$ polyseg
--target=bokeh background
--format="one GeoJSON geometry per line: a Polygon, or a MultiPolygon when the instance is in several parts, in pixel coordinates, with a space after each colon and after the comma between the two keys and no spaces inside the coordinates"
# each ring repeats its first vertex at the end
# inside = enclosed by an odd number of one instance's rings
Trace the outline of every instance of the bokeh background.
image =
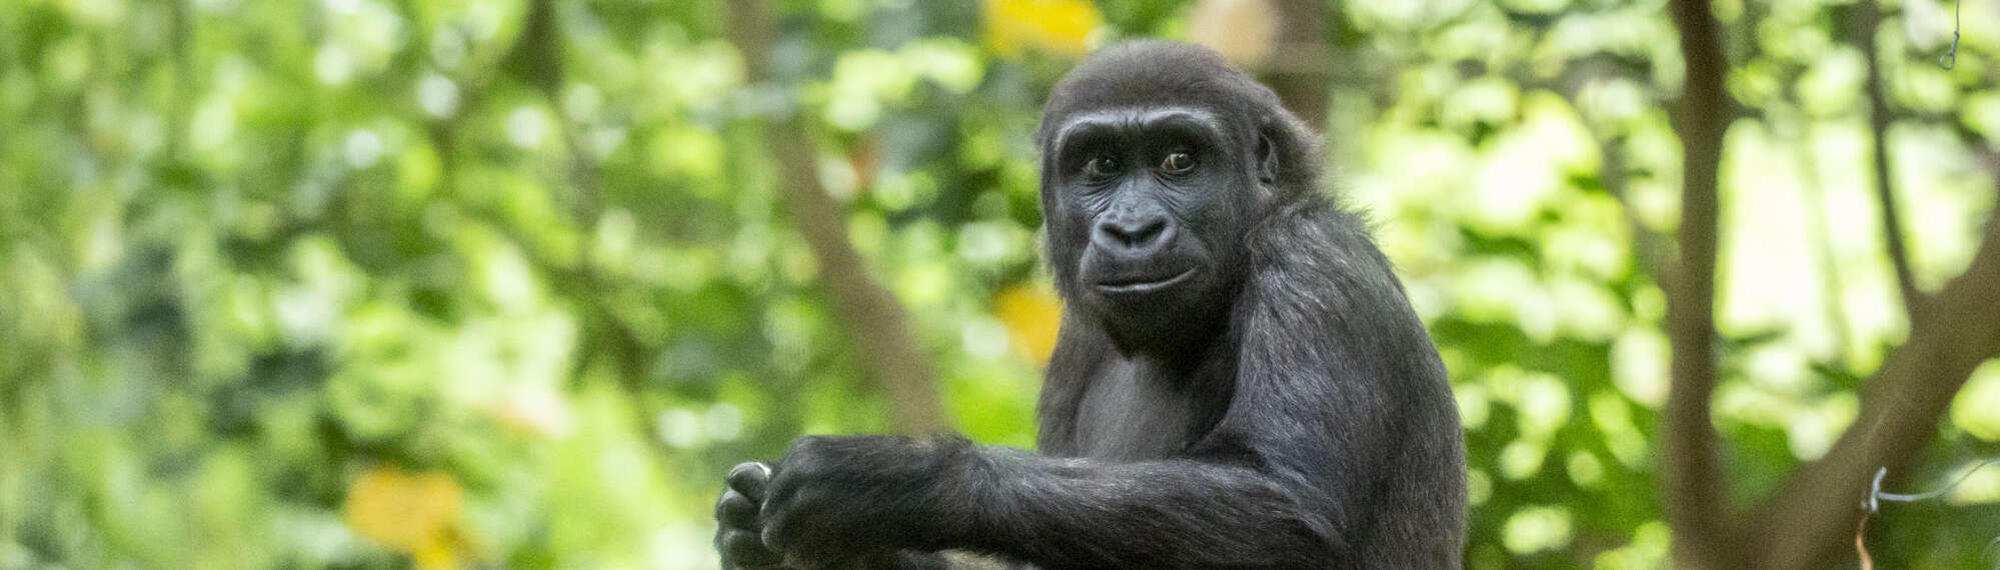
{"type": "MultiPolygon", "coordinates": [[[[1039,370],[1053,342],[1060,307],[1038,265],[1035,126],[1047,88],[1085,52],[1126,37],[1173,37],[1209,44],[1258,74],[1327,136],[1336,192],[1367,210],[1450,368],[1470,452],[1473,568],[1661,568],[1676,537],[1659,484],[1671,355],[1664,287],[1682,214],[1683,148],[1672,110],[1688,78],[1667,0],[1102,0],[146,0],[9,0],[0,4],[0,568],[712,568],[710,507],[730,464],[774,457],[798,434],[956,429],[981,442],[1029,447],[1039,370]]],[[[1937,291],[1975,262],[2000,167],[2000,1],[1966,0],[1954,70],[1937,63],[1953,41],[1953,5],[1935,0],[1715,0],[1730,116],[1721,148],[1721,224],[1713,344],[1722,364],[1713,398],[1724,519],[1778,492],[1852,506],[1862,489],[1781,484],[1828,451],[1865,410],[1862,387],[1912,330],[1883,227],[1876,172],[1895,194],[1911,287],[1937,291]]],[[[1991,567],[1982,552],[2000,531],[2000,468],[1990,468],[1936,501],[1888,507],[1869,524],[1874,563],[1886,569],[1991,567]]],[[[1897,489],[1929,488],[2000,452],[2000,364],[1989,362],[1947,384],[1948,405],[1922,423],[1897,489]]],[[[1752,517],[1744,537],[1815,521],[1752,517]]],[[[1849,541],[1834,563],[1860,565],[1849,541]]],[[[1978,320],[1945,333],[1985,335],[1978,320]]]]}

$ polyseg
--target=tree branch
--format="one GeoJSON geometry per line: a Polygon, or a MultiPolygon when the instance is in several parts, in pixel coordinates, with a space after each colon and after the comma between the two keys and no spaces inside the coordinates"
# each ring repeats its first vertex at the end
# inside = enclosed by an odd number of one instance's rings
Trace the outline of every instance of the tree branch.
{"type": "Polygon", "coordinates": [[[1666,518],[1674,534],[1673,555],[1677,567],[1710,570],[1741,568],[1741,552],[1728,515],[1718,436],[1711,421],[1711,400],[1717,381],[1713,315],[1714,282],[1719,226],[1718,176],[1724,135],[1731,117],[1731,106],[1723,86],[1727,63],[1708,0],[1673,0],[1671,8],[1679,31],[1681,50],[1686,68],[1684,90],[1674,114],[1684,153],[1682,213],[1678,234],[1679,258],[1669,277],[1667,325],[1672,357],[1670,390],[1663,416],[1664,455],[1661,474],[1666,518]]]}
{"type": "MultiPolygon", "coordinates": [[[[632,413],[637,437],[648,449],[652,458],[661,468],[675,453],[652,429],[658,413],[644,397],[643,388],[648,350],[637,333],[617,318],[616,312],[595,297],[603,289],[588,257],[589,241],[583,239],[576,269],[570,269],[531,247],[521,248],[539,279],[554,286],[551,290],[577,304],[586,338],[605,341],[584,343],[572,373],[580,376],[599,356],[609,360],[632,413]]],[[[530,6],[522,31],[497,65],[499,74],[509,75],[529,85],[554,106],[563,80],[562,46],[552,0],[535,0],[530,6]]],[[[427,131],[439,156],[445,196],[453,195],[460,167],[457,146],[460,126],[484,100],[491,73],[479,73],[459,78],[465,87],[460,109],[449,117],[430,122],[427,131]]],[[[594,166],[586,160],[570,125],[564,121],[562,130],[571,160],[571,182],[580,198],[572,213],[579,228],[589,228],[598,216],[598,180],[594,166]]],[[[492,225],[514,244],[531,244],[498,214],[474,208],[470,213],[492,225]]]]}
{"type": "MultiPolygon", "coordinates": [[[[874,280],[848,238],[845,224],[847,208],[829,196],[817,175],[817,154],[805,125],[797,116],[771,117],[764,134],[778,168],[780,198],[797,229],[805,236],[831,301],[859,354],[864,371],[879,384],[891,400],[890,429],[901,433],[926,434],[947,429],[927,355],[917,345],[908,314],[890,290],[874,280]]],[[[728,3],[727,34],[743,55],[748,83],[755,84],[772,82],[771,54],[776,25],[764,0],[737,0],[728,3]]]]}
{"type": "Polygon", "coordinates": [[[1832,567],[1845,552],[1845,538],[1853,532],[1859,516],[1856,501],[1866,493],[1872,472],[1883,466],[1896,475],[1909,473],[1937,431],[1938,422],[1973,370],[1986,360],[2000,354],[2000,206],[1988,218],[1979,247],[1967,269],[1944,286],[1929,303],[1925,318],[1914,320],[1908,340],[1890,353],[1864,386],[1859,416],[1824,457],[1799,469],[1755,511],[1753,528],[1770,529],[1758,552],[1757,567],[1779,570],[1832,567]]]}
{"type": "Polygon", "coordinates": [[[1850,339],[1853,329],[1840,303],[1845,288],[1832,245],[1831,231],[1828,224],[1824,195],[1824,184],[1817,170],[1818,166],[1809,146],[1810,135],[1798,137],[1794,149],[1795,160],[1801,173],[1801,186],[1806,202],[1806,217],[1810,239],[1815,245],[1816,268],[1823,283],[1821,308],[1830,328],[1832,354],[1845,359],[1851,352],[1850,339]]]}
{"type": "MultiPolygon", "coordinates": [[[[1274,7],[1280,19],[1273,58],[1295,55],[1311,61],[1324,62],[1336,57],[1335,50],[1328,39],[1329,19],[1335,16],[1326,0],[1277,0],[1274,7]]],[[[1287,108],[1318,133],[1327,130],[1328,111],[1332,71],[1330,67],[1311,69],[1292,69],[1280,66],[1272,66],[1266,81],[1287,108]]]]}
{"type": "MultiPolygon", "coordinates": [[[[557,291],[567,291],[579,307],[586,336],[603,342],[586,344],[576,366],[580,376],[598,356],[609,360],[634,420],[636,435],[658,459],[663,462],[674,454],[655,430],[659,412],[646,395],[646,381],[651,351],[642,338],[618,316],[618,312],[600,299],[606,288],[593,260],[591,238],[577,241],[576,270],[566,271],[539,255],[530,254],[532,262],[548,280],[558,284],[557,291]]],[[[559,109],[566,70],[563,63],[563,43],[553,0],[533,0],[517,43],[502,63],[502,68],[537,91],[551,108],[559,109]]],[[[600,173],[571,120],[558,118],[559,131],[569,163],[569,185],[575,193],[570,211],[577,229],[588,234],[602,216],[600,173]]]]}
{"type": "Polygon", "coordinates": [[[1604,189],[1618,201],[1623,218],[1631,232],[1632,245],[1630,249],[1640,270],[1665,287],[1666,269],[1670,264],[1670,250],[1663,235],[1649,227],[1639,216],[1633,205],[1629,190],[1626,155],[1621,138],[1604,136],[1598,126],[1589,129],[1599,148],[1601,158],[1599,176],[1604,189]]]}
{"type": "Polygon", "coordinates": [[[1855,8],[1862,16],[1856,19],[1856,42],[1863,52],[1865,62],[1874,173],[1873,182],[1879,209],[1881,227],[1907,317],[1913,321],[1918,319],[1925,300],[1922,291],[1916,286],[1907,251],[1892,183],[1892,175],[1887,140],[1887,132],[1892,120],[1884,92],[1877,33],[1881,19],[1881,10],[1877,0],[1864,0],[1855,8]]]}

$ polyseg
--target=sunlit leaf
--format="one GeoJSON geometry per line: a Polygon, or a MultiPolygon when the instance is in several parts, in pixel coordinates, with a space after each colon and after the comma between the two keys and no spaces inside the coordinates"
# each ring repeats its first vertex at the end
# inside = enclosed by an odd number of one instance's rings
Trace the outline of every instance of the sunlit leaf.
{"type": "Polygon", "coordinates": [[[989,49],[1001,56],[1015,57],[1032,50],[1041,50],[1059,54],[1076,55],[1089,50],[1088,36],[1102,24],[1102,15],[1092,3],[1082,0],[987,0],[984,5],[985,27],[985,40],[989,49]]]}
{"type": "Polygon", "coordinates": [[[1020,285],[1001,291],[994,300],[994,312],[1004,325],[1015,349],[1018,353],[1034,362],[1045,363],[1053,352],[1061,322],[1061,303],[1046,286],[1020,285]]]}
{"type": "Polygon", "coordinates": [[[421,569],[457,568],[463,555],[459,516],[463,505],[463,491],[456,480],[442,472],[407,472],[395,467],[378,466],[365,471],[349,485],[342,519],[359,534],[390,549],[412,556],[421,569]]]}

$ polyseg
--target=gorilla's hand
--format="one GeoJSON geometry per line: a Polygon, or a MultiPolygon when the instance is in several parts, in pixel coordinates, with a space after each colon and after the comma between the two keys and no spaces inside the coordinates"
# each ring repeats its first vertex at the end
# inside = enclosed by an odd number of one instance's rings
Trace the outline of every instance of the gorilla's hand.
{"type": "Polygon", "coordinates": [[[927,440],[888,436],[809,436],[798,438],[780,462],[763,506],[763,544],[783,554],[787,563],[808,568],[820,568],[905,548],[924,550],[964,537],[968,497],[964,496],[971,445],[961,437],[927,440]]]}
{"type": "Polygon", "coordinates": [[[727,486],[717,502],[715,515],[718,525],[715,542],[723,570],[763,570],[784,568],[779,553],[764,546],[761,540],[760,504],[765,497],[773,468],[761,462],[747,462],[736,466],[726,475],[727,486]]]}

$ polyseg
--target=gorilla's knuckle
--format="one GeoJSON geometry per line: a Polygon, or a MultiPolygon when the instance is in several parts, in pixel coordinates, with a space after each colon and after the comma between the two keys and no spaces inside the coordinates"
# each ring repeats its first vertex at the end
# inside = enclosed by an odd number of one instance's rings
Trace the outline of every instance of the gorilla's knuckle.
{"type": "Polygon", "coordinates": [[[773,474],[770,466],[761,462],[746,462],[733,467],[726,477],[727,486],[731,489],[741,493],[753,500],[761,500],[769,486],[770,480],[773,474]]]}
{"type": "Polygon", "coordinates": [[[764,546],[758,533],[740,530],[727,531],[720,543],[726,562],[742,566],[761,566],[776,562],[780,558],[777,554],[764,546]]]}
{"type": "Polygon", "coordinates": [[[734,486],[757,481],[766,480],[771,476],[771,468],[764,463],[752,461],[741,463],[733,467],[726,476],[726,480],[734,486]]]}
{"type": "Polygon", "coordinates": [[[733,491],[727,491],[718,502],[716,509],[716,519],[720,524],[741,528],[751,528],[756,526],[759,513],[759,505],[743,495],[733,491]]]}

